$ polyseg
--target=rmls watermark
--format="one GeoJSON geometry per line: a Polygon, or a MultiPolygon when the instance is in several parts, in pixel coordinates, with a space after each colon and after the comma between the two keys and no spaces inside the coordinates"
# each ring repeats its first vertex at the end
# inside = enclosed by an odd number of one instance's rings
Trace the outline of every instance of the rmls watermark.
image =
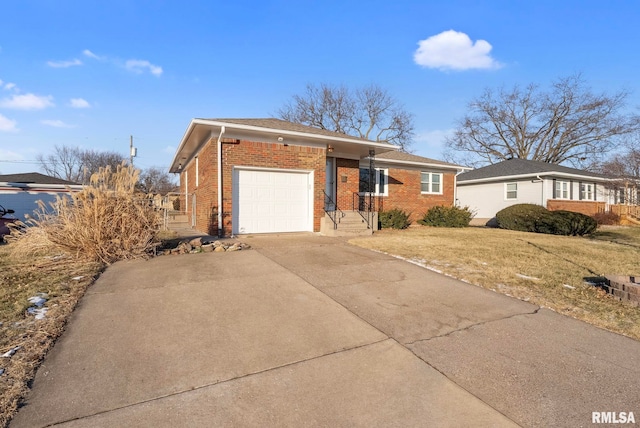
{"type": "Polygon", "coordinates": [[[633,412],[603,412],[594,411],[592,414],[592,423],[595,424],[617,424],[636,423],[635,416],[633,412]]]}

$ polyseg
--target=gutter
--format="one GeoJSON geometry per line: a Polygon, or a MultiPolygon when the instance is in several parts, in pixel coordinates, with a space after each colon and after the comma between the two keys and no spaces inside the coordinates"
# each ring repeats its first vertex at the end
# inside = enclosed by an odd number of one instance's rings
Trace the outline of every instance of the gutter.
{"type": "Polygon", "coordinates": [[[516,175],[503,176],[499,176],[477,179],[463,180],[462,185],[470,184],[485,183],[497,181],[538,178],[551,176],[571,179],[571,178],[588,180],[598,182],[605,182],[612,181],[612,179],[604,177],[598,177],[585,175],[573,174],[558,172],[547,172],[543,173],[532,173],[516,175]]]}
{"type": "Polygon", "coordinates": [[[221,149],[222,147],[222,137],[226,130],[225,126],[221,126],[220,133],[217,139],[217,199],[218,199],[217,203],[218,211],[217,215],[218,229],[218,237],[221,237],[223,232],[222,221],[223,217],[222,212],[223,212],[222,201],[222,153],[221,149]]]}

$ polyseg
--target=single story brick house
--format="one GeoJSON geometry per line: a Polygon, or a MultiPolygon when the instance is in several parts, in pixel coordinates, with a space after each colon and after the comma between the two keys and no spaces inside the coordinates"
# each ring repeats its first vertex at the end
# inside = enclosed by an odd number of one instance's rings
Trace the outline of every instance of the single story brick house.
{"type": "Polygon", "coordinates": [[[70,193],[82,190],[82,185],[77,183],[33,172],[24,173],[0,175],[0,204],[6,209],[12,209],[15,211],[14,216],[24,222],[26,215],[33,216],[34,212],[38,207],[37,201],[41,201],[47,204],[56,200],[56,197],[60,196],[69,195],[70,193]]]}
{"type": "Polygon", "coordinates": [[[457,182],[457,205],[466,206],[477,212],[472,224],[483,224],[492,219],[498,211],[515,204],[528,203],[541,205],[551,210],[567,210],[590,215],[606,211],[609,204],[618,204],[618,194],[613,185],[612,179],[600,174],[559,165],[522,159],[512,159],[459,174],[457,182]]]}
{"type": "Polygon", "coordinates": [[[363,213],[383,209],[400,208],[412,213],[414,219],[434,205],[452,205],[455,199],[456,175],[466,169],[461,166],[400,152],[391,144],[363,139],[277,119],[193,119],[186,130],[170,166],[170,172],[180,174],[180,191],[183,195],[182,205],[190,218],[192,227],[212,235],[225,236],[236,234],[311,231],[318,232],[330,223],[337,230],[342,220],[356,213],[369,230],[377,229],[377,218],[363,213]]]}

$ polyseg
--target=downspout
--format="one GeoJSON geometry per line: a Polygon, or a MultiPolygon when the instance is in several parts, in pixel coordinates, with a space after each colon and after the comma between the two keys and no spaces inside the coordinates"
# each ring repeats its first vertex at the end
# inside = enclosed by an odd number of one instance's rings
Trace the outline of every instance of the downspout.
{"type": "Polygon", "coordinates": [[[536,178],[541,181],[542,185],[541,198],[541,204],[544,208],[548,208],[547,207],[545,203],[545,184],[544,180],[539,176],[541,175],[536,175],[536,178]]]}
{"type": "Polygon", "coordinates": [[[217,215],[218,229],[218,237],[223,237],[223,227],[222,223],[223,219],[222,194],[222,151],[221,153],[222,144],[221,140],[223,135],[225,132],[225,126],[222,126],[219,135],[217,139],[217,196],[218,200],[217,203],[218,211],[217,215]]]}
{"type": "MultiPolygon", "coordinates": [[[[465,172],[465,169],[459,169],[454,176],[454,206],[458,207],[457,188],[457,176],[465,172]]],[[[444,186],[444,183],[441,184],[444,186]]]]}

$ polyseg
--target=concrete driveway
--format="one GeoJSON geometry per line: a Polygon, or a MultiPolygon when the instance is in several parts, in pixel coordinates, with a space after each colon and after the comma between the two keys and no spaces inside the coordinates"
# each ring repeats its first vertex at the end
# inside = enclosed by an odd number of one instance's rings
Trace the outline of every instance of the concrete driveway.
{"type": "Polygon", "coordinates": [[[565,317],[545,309],[448,278],[394,258],[348,245],[344,240],[308,235],[242,237],[254,249],[246,251],[161,257],[148,261],[120,262],[109,268],[87,292],[62,336],[37,373],[30,396],[10,426],[15,427],[60,426],[405,426],[590,426],[593,411],[633,412],[640,421],[640,343],[565,317]]]}

